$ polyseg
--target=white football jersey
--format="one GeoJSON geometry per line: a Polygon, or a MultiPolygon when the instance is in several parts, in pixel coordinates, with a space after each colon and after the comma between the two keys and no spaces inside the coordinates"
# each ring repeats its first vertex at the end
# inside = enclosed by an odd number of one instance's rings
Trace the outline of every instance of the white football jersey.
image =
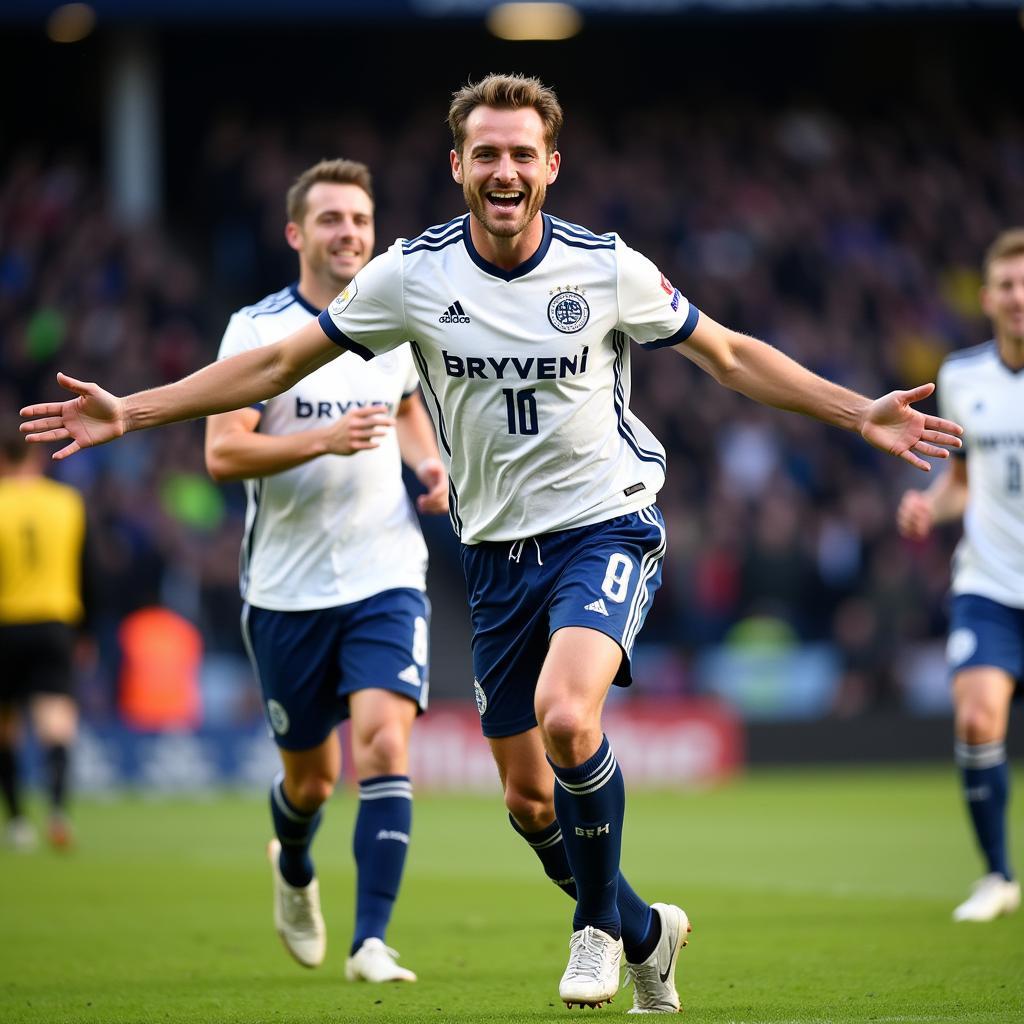
{"type": "Polygon", "coordinates": [[[937,380],[940,414],[958,422],[965,428],[963,454],[968,462],[969,499],[964,518],[964,533],[954,555],[952,574],[953,594],[976,594],[1015,608],[1024,608],[1024,372],[1013,372],[1001,360],[995,340],[951,354],[944,362],[937,380]]]}
{"type": "Polygon", "coordinates": [[[330,338],[367,358],[409,340],[450,477],[450,507],[453,524],[463,543],[515,540],[599,522],[651,505],[665,479],[665,452],[655,436],[630,411],[630,337],[648,349],[677,343],[690,336],[699,314],[648,259],[628,247],[614,234],[600,235],[543,214],[543,241],[534,256],[511,272],[486,262],[471,242],[468,214],[410,240],[401,239],[367,265],[319,318],[330,338]]]}
{"type": "MultiPolygon", "coordinates": [[[[324,455],[280,473],[246,482],[248,505],[240,563],[241,596],[254,606],[272,610],[308,610],[350,603],[396,587],[425,589],[426,547],[401,477],[401,459],[395,430],[390,430],[378,447],[348,456],[324,455]]],[[[288,391],[262,404],[259,432],[286,435],[328,425],[353,407],[385,403],[394,415],[402,398],[416,391],[417,380],[408,345],[368,362],[347,353],[306,377],[288,391]]],[[[218,359],[280,340],[308,323],[319,312],[291,286],[233,314],[224,335],[218,359]]]]}

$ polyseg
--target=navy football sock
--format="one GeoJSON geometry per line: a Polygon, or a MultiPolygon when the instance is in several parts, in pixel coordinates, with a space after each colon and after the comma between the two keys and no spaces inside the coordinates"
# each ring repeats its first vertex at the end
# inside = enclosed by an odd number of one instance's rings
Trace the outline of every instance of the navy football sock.
{"type": "Polygon", "coordinates": [[[306,814],[294,807],[285,794],[283,786],[283,774],[279,774],[272,785],[270,795],[271,814],[275,832],[281,844],[279,866],[281,874],[287,883],[296,887],[306,887],[314,876],[314,869],[310,854],[310,845],[323,817],[320,808],[312,814],[306,814]]]}
{"type": "Polygon", "coordinates": [[[16,752],[12,747],[5,744],[0,746],[0,792],[3,798],[8,817],[16,818],[21,816],[21,806],[18,765],[16,752]]]}
{"type": "Polygon", "coordinates": [[[955,746],[955,759],[961,770],[964,792],[977,840],[990,873],[999,873],[1008,879],[1012,877],[1007,855],[1005,828],[1009,788],[1009,775],[1004,742],[1000,741],[973,745],[958,740],[955,746]]]}
{"type": "MultiPolygon", "coordinates": [[[[621,933],[627,960],[631,963],[641,963],[648,957],[660,938],[661,931],[660,920],[647,903],[639,897],[620,872],[617,884],[617,904],[621,921],[621,933]]],[[[539,858],[547,876],[574,901],[577,897],[575,881],[571,873],[560,828],[557,820],[544,829],[531,833],[525,832],[510,814],[509,821],[516,832],[523,837],[539,858]]]]}
{"type": "Polygon", "coordinates": [[[575,879],[578,895],[573,927],[577,931],[588,925],[598,928],[615,938],[621,936],[621,919],[617,904],[620,851],[625,798],[623,777],[605,736],[597,752],[580,766],[564,768],[551,763],[557,781],[554,798],[557,821],[561,828],[568,861],[575,879]]]}
{"type": "Polygon", "coordinates": [[[363,780],[359,787],[360,803],[353,838],[353,847],[357,868],[357,893],[355,930],[351,950],[354,954],[366,939],[372,937],[384,939],[402,877],[408,848],[412,817],[412,785],[407,775],[386,775],[363,780]]]}
{"type": "Polygon", "coordinates": [[[646,960],[657,944],[661,935],[661,922],[658,916],[645,901],[640,898],[620,873],[618,881],[618,894],[617,903],[621,921],[621,932],[624,956],[628,963],[639,964],[646,960]]]}
{"type": "Polygon", "coordinates": [[[544,829],[530,833],[523,830],[510,813],[509,820],[513,828],[527,843],[538,857],[548,878],[573,899],[577,899],[577,889],[567,857],[560,827],[557,819],[544,829]]]}
{"type": "Polygon", "coordinates": [[[67,783],[69,759],[68,747],[64,744],[55,744],[46,748],[45,754],[47,791],[52,809],[57,812],[61,812],[65,809],[67,793],[67,783]]]}

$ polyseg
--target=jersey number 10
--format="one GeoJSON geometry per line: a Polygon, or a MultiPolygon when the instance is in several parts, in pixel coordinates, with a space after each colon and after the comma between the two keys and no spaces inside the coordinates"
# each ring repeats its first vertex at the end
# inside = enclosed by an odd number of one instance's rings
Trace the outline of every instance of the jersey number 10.
{"type": "Polygon", "coordinates": [[[536,435],[538,431],[538,425],[537,406],[535,396],[535,388],[526,388],[517,392],[511,388],[503,388],[502,393],[505,398],[508,431],[510,435],[536,435]]]}

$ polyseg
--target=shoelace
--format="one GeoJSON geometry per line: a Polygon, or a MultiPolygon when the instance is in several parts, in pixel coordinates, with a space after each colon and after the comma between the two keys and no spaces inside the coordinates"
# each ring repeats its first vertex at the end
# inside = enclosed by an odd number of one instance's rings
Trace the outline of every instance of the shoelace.
{"type": "Polygon", "coordinates": [[[661,980],[656,961],[635,965],[627,962],[624,980],[620,988],[625,989],[632,983],[634,987],[634,999],[636,1008],[653,1010],[661,1008],[662,1002],[655,996],[659,986],[664,988],[665,984],[661,980]]]}
{"type": "Polygon", "coordinates": [[[289,906],[289,917],[293,926],[304,926],[311,929],[315,927],[314,922],[313,903],[305,889],[286,893],[287,902],[289,906]]]}
{"type": "Polygon", "coordinates": [[[608,945],[597,939],[591,926],[587,926],[580,933],[574,934],[570,944],[570,958],[566,973],[569,977],[592,977],[604,972],[608,945]]]}

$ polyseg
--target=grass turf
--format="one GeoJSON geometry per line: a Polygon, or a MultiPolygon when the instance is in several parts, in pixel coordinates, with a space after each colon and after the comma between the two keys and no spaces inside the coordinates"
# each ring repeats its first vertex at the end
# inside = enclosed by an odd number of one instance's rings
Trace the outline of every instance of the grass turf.
{"type": "MultiPolygon", "coordinates": [[[[262,856],[270,825],[263,798],[227,795],[201,800],[81,800],[75,809],[79,846],[70,854],[0,852],[0,1020],[6,1024],[239,1022],[275,1024],[345,1022],[535,1022],[572,1016],[556,999],[570,928],[570,903],[543,876],[532,854],[507,826],[497,791],[494,798],[418,796],[407,877],[388,939],[422,979],[413,986],[350,985],[343,981],[354,885],[348,850],[355,802],[349,792],[335,796],[315,848],[329,935],[328,961],[319,971],[304,971],[287,957],[272,930],[268,866],[262,856]]],[[[1005,1023],[1024,1020],[1024,913],[986,925],[952,925],[949,913],[979,871],[950,767],[928,770],[761,772],[712,791],[631,795],[623,867],[642,895],[684,905],[696,927],[679,972],[685,1014],[693,1022],[816,1024],[852,1021],[882,1024],[1005,1023]]],[[[618,1017],[632,1004],[629,989],[597,1014],[618,1017]]],[[[1024,849],[1020,802],[1014,818],[1013,849],[1024,849]]]]}

